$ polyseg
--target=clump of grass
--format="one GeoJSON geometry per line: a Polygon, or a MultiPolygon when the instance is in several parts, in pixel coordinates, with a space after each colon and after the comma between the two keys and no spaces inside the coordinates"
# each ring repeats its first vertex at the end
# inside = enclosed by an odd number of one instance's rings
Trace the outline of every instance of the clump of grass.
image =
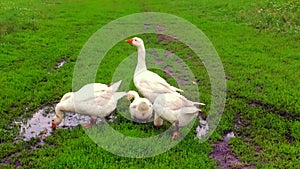
{"type": "Polygon", "coordinates": [[[300,11],[300,2],[297,0],[278,1],[272,0],[267,0],[266,3],[261,4],[249,9],[250,10],[244,10],[240,11],[239,15],[240,19],[250,22],[250,25],[260,30],[274,31],[283,34],[290,34],[299,37],[300,29],[300,17],[299,19],[300,11]]]}
{"type": "Polygon", "coordinates": [[[291,134],[294,139],[298,141],[300,140],[300,121],[295,121],[295,122],[291,124],[291,134]]]}
{"type": "Polygon", "coordinates": [[[30,6],[32,5],[27,2],[27,3],[18,4],[18,5],[14,2],[4,1],[6,2],[2,2],[2,6],[0,14],[4,14],[0,16],[0,35],[3,36],[12,33],[24,30],[37,30],[38,28],[36,24],[36,18],[39,12],[30,6]]]}

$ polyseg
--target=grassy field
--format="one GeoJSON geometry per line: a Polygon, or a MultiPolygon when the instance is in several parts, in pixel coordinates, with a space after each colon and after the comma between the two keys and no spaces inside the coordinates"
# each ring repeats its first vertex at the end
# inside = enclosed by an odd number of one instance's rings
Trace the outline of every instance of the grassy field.
{"type": "MultiPolygon", "coordinates": [[[[226,133],[233,131],[236,136],[229,141],[230,150],[236,155],[243,165],[234,165],[230,168],[239,168],[249,165],[259,168],[300,168],[300,68],[300,2],[296,0],[264,0],[255,2],[249,0],[235,1],[209,0],[171,1],[122,1],[44,0],[12,0],[1,0],[0,5],[0,92],[0,168],[128,168],[218,168],[216,161],[210,157],[214,146],[226,133]],[[137,159],[117,156],[96,145],[85,133],[80,125],[72,129],[58,129],[41,144],[39,138],[28,141],[14,141],[19,129],[13,122],[25,118],[29,118],[37,109],[47,105],[57,103],[63,94],[72,90],[72,79],[74,66],[81,49],[92,34],[106,24],[120,17],[139,12],[150,12],[148,11],[170,13],[188,20],[204,32],[215,47],[223,63],[227,79],[227,98],[225,111],[218,127],[208,141],[201,143],[195,138],[195,131],[191,130],[184,140],[169,151],[154,157],[137,159]],[[63,60],[67,62],[58,70],[57,65],[63,60]]],[[[210,103],[210,83],[205,69],[186,56],[194,54],[179,42],[167,41],[160,43],[157,35],[153,34],[138,35],[145,40],[146,48],[155,47],[162,47],[176,53],[193,70],[201,92],[201,100],[206,103],[210,103]]],[[[105,56],[97,75],[97,82],[109,83],[115,67],[125,58],[137,50],[121,41],[105,56]]],[[[141,130],[151,135],[160,133],[170,125],[165,124],[163,128],[158,130],[151,124],[134,124],[118,115],[118,119],[111,125],[116,129],[130,136],[140,136],[141,130]]]]}

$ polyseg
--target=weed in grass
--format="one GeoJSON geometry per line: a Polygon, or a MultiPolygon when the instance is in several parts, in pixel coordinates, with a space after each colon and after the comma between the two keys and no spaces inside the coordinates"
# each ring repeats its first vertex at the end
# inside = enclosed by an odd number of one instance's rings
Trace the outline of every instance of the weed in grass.
{"type": "Polygon", "coordinates": [[[296,0],[278,1],[271,0],[267,0],[266,2],[261,5],[258,5],[246,11],[242,10],[239,15],[241,20],[246,20],[246,22],[250,22],[250,25],[260,30],[265,30],[263,31],[269,30],[281,33],[285,35],[290,34],[294,36],[299,39],[300,27],[300,21],[299,17],[300,11],[300,2],[296,0]]]}

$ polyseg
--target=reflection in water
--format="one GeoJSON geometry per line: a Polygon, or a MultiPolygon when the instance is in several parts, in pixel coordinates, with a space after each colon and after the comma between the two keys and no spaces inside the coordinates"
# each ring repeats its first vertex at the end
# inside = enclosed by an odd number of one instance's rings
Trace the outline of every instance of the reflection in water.
{"type": "MultiPolygon", "coordinates": [[[[34,112],[33,117],[24,122],[21,122],[20,132],[20,136],[25,140],[29,140],[34,137],[39,137],[42,139],[50,135],[52,130],[51,126],[52,118],[55,114],[55,111],[53,106],[48,105],[40,109],[35,113],[34,112]]],[[[89,116],[81,115],[73,113],[64,113],[64,117],[62,123],[57,126],[57,128],[64,128],[69,129],[73,128],[79,124],[88,123],[90,122],[90,118],[89,116]]],[[[100,118],[97,118],[97,124],[100,120],[100,118]]]]}

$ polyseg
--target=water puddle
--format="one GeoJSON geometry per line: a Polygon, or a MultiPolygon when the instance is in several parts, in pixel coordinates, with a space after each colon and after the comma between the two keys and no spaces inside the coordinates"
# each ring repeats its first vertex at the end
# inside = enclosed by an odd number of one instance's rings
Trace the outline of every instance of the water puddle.
{"type": "Polygon", "coordinates": [[[21,124],[20,127],[20,133],[19,131],[20,136],[23,136],[24,140],[28,140],[32,138],[33,137],[42,137],[42,138],[47,136],[50,135],[51,127],[51,121],[52,115],[53,117],[55,113],[51,113],[51,111],[55,111],[53,110],[55,109],[50,106],[47,106],[43,108],[38,110],[33,116],[32,118],[25,122],[18,122],[21,124]],[[49,112],[50,112],[50,114],[46,114],[49,112]]]}
{"type": "Polygon", "coordinates": [[[201,124],[196,127],[196,137],[200,139],[205,135],[206,135],[209,129],[209,125],[208,125],[207,121],[203,120],[199,115],[200,119],[199,121],[200,123],[201,124]]]}
{"type": "Polygon", "coordinates": [[[56,68],[58,69],[62,67],[66,62],[65,58],[64,60],[63,58],[61,61],[57,63],[56,68]]]}
{"type": "Polygon", "coordinates": [[[232,131],[228,133],[224,136],[224,140],[227,144],[228,143],[230,139],[235,137],[235,135],[233,131],[232,131]]]}
{"type": "MultiPolygon", "coordinates": [[[[33,114],[32,118],[28,119],[26,120],[28,121],[19,122],[15,122],[16,124],[20,124],[20,127],[19,136],[17,140],[23,139],[24,140],[29,140],[32,138],[40,137],[39,138],[43,139],[51,134],[52,128],[51,129],[52,118],[55,114],[54,106],[52,106],[48,105],[40,109],[36,112],[33,114]]],[[[64,116],[62,123],[60,123],[57,127],[57,128],[61,128],[70,129],[76,127],[77,125],[90,122],[90,117],[85,115],[82,115],[74,113],[65,113],[64,116]]],[[[112,115],[110,116],[109,117],[109,121],[113,121],[115,117],[112,115]]],[[[96,122],[98,123],[101,121],[99,117],[96,122]]]]}

